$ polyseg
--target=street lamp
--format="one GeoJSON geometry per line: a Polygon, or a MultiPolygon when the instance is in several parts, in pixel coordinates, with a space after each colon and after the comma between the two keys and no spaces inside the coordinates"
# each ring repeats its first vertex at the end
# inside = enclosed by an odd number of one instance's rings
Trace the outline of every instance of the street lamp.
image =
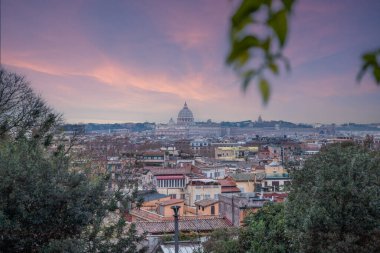
{"type": "Polygon", "coordinates": [[[179,241],[178,243],[179,237],[179,229],[178,222],[179,212],[180,206],[171,206],[171,210],[172,208],[174,212],[174,219],[175,233],[174,237],[175,245],[175,253],[178,253],[179,251],[179,241]]]}

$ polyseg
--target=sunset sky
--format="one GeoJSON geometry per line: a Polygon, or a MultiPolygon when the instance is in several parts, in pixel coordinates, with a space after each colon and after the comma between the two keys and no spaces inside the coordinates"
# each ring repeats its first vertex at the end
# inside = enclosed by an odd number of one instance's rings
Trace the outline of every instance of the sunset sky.
{"type": "Polygon", "coordinates": [[[380,122],[380,86],[376,86],[371,76],[367,75],[359,85],[355,80],[360,64],[360,56],[363,52],[380,47],[380,0],[299,0],[292,18],[290,32],[285,54],[290,59],[292,68],[290,73],[282,72],[279,77],[271,79],[273,92],[269,104],[264,107],[254,82],[245,94],[241,91],[239,78],[224,64],[228,48],[228,31],[229,19],[238,0],[149,0],[48,0],[1,0],[1,65],[7,69],[25,75],[36,91],[42,95],[50,105],[63,114],[67,122],[167,122],[171,117],[175,118],[186,100],[196,120],[231,121],[257,119],[260,114],[264,120],[282,120],[311,123],[380,122]]]}

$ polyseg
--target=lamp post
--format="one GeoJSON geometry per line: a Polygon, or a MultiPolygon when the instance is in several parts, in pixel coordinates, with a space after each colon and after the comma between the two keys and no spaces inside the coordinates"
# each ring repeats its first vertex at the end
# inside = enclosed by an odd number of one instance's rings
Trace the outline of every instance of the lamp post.
{"type": "Polygon", "coordinates": [[[174,219],[175,233],[174,237],[175,245],[175,253],[178,253],[179,251],[179,241],[178,243],[179,237],[179,227],[178,222],[179,212],[180,206],[171,206],[171,210],[172,208],[174,212],[174,219]]]}

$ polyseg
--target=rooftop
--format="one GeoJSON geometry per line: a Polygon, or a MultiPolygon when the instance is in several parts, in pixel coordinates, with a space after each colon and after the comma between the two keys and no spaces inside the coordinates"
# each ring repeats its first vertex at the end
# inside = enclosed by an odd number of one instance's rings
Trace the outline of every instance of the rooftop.
{"type": "Polygon", "coordinates": [[[205,207],[218,203],[220,201],[213,199],[203,199],[205,200],[201,200],[194,203],[195,205],[205,207]]]}
{"type": "Polygon", "coordinates": [[[255,177],[255,174],[251,173],[237,173],[229,175],[236,181],[254,181],[255,177]]]}
{"type": "MultiPolygon", "coordinates": [[[[183,232],[198,231],[206,232],[215,230],[216,229],[232,227],[232,224],[227,220],[223,218],[211,218],[203,219],[195,219],[191,220],[181,219],[179,221],[179,231],[183,232]]],[[[158,222],[140,222],[136,223],[137,230],[141,233],[146,232],[151,234],[155,234],[174,233],[174,221],[160,221],[158,222]]]]}
{"type": "Polygon", "coordinates": [[[164,205],[164,206],[177,204],[182,203],[185,201],[181,199],[170,199],[172,200],[163,201],[165,202],[160,202],[160,205],[164,205]]]}

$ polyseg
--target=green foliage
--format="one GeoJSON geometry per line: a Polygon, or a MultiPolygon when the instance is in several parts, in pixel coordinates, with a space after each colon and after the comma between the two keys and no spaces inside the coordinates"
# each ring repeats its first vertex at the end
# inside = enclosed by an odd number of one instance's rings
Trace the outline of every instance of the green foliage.
{"type": "MultiPolygon", "coordinates": [[[[292,12],[294,4],[297,0],[241,0],[240,4],[230,19],[230,29],[229,33],[230,39],[230,49],[226,60],[227,64],[232,66],[242,80],[242,85],[243,91],[246,91],[252,80],[257,79],[260,93],[264,104],[268,103],[270,95],[270,83],[267,82],[266,76],[268,72],[278,76],[281,62],[285,66],[286,70],[290,70],[290,64],[287,58],[283,56],[283,51],[288,37],[289,23],[289,18],[292,12]]],[[[372,75],[376,83],[380,86],[380,49],[364,53],[362,57],[362,65],[356,79],[360,81],[365,73],[372,70],[372,75]]]]}
{"type": "Polygon", "coordinates": [[[292,172],[292,184],[288,202],[285,209],[287,227],[292,243],[294,252],[380,252],[380,156],[361,146],[350,143],[328,146],[317,155],[307,160],[303,168],[292,172]]]}
{"type": "Polygon", "coordinates": [[[373,51],[367,52],[366,53],[362,55],[362,61],[363,61],[361,69],[359,72],[357,77],[358,81],[360,81],[366,72],[372,69],[372,74],[374,78],[377,85],[380,85],[380,48],[378,49],[373,51]]]}
{"type": "Polygon", "coordinates": [[[118,181],[118,189],[112,192],[107,191],[108,175],[99,176],[91,171],[91,167],[72,168],[67,150],[61,144],[55,150],[50,146],[53,134],[61,120],[61,116],[57,114],[38,96],[34,92],[22,76],[0,69],[0,227],[0,250],[4,252],[138,252],[138,244],[144,237],[138,235],[134,224],[127,224],[123,215],[135,200],[137,191],[137,182],[127,171],[123,179],[118,181]]]}
{"type": "Polygon", "coordinates": [[[281,253],[286,252],[290,252],[290,244],[285,232],[285,217],[284,204],[280,203],[274,204],[270,203],[261,208],[257,213],[253,213],[245,219],[246,226],[242,228],[239,238],[240,247],[246,252],[253,252],[257,253],[264,252],[276,252],[281,253]]]}
{"type": "Polygon", "coordinates": [[[101,200],[103,184],[89,182],[83,173],[68,172],[68,160],[60,155],[47,157],[40,146],[33,142],[22,140],[15,142],[2,142],[0,149],[0,231],[1,236],[0,247],[6,251],[33,251],[43,247],[53,240],[77,238],[83,229],[92,219],[98,207],[102,205],[101,200]]]}
{"type": "Polygon", "coordinates": [[[27,135],[39,140],[46,146],[50,144],[52,137],[52,133],[61,122],[61,115],[56,113],[53,109],[48,106],[43,99],[34,92],[24,77],[17,74],[9,72],[2,68],[0,68],[0,139],[10,138],[14,139],[21,138],[27,135]]]}
{"type": "Polygon", "coordinates": [[[271,0],[243,0],[231,19],[230,38],[230,51],[227,57],[227,63],[233,67],[243,80],[242,86],[245,91],[252,79],[257,78],[264,105],[269,101],[270,91],[270,86],[265,77],[265,73],[269,71],[275,75],[279,75],[279,65],[281,62],[285,64],[286,69],[289,69],[289,63],[282,53],[284,47],[288,36],[288,20],[292,10],[295,0],[283,0],[279,1],[271,0]],[[266,32],[253,32],[252,26],[260,29],[266,32]]]}
{"type": "Polygon", "coordinates": [[[212,232],[210,236],[207,241],[202,244],[203,248],[203,253],[235,253],[242,252],[239,247],[239,243],[238,238],[239,230],[235,228],[231,228],[229,229],[218,229],[212,232]]]}
{"type": "Polygon", "coordinates": [[[2,141],[0,145],[0,248],[5,252],[34,252],[38,251],[47,252],[116,252],[137,252],[137,243],[143,238],[137,235],[134,225],[127,225],[122,216],[110,211],[111,203],[117,202],[122,204],[121,197],[116,198],[115,194],[106,191],[106,177],[97,177],[92,180],[85,170],[77,171],[70,169],[70,161],[63,152],[57,152],[53,155],[49,155],[39,143],[34,140],[18,139],[17,141],[2,141]]]}

